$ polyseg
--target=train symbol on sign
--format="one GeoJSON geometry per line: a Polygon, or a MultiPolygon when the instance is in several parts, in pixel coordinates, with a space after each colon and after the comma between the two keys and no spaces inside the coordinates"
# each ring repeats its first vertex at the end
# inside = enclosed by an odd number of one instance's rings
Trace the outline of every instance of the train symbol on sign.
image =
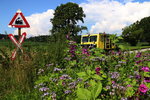
{"type": "Polygon", "coordinates": [[[14,16],[9,24],[9,27],[22,28],[29,28],[30,26],[23,14],[19,9],[14,16]]]}
{"type": "Polygon", "coordinates": [[[15,22],[15,24],[19,25],[17,24],[23,24],[23,20],[19,17],[18,17],[15,22]]]}

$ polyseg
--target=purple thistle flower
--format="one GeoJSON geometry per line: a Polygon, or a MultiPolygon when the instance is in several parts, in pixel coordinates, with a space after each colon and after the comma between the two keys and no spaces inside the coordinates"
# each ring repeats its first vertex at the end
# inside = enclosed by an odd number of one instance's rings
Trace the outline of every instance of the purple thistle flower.
{"type": "Polygon", "coordinates": [[[142,67],[141,70],[143,70],[145,72],[149,72],[150,71],[149,67],[142,67]]]}
{"type": "Polygon", "coordinates": [[[143,93],[146,93],[148,91],[148,87],[144,84],[141,84],[139,87],[139,91],[143,93]]]}

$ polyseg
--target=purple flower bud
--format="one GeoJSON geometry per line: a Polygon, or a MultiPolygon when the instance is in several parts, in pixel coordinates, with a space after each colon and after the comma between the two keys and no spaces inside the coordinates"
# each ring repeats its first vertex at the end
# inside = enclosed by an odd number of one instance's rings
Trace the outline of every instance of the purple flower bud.
{"type": "Polygon", "coordinates": [[[138,64],[142,62],[141,60],[137,61],[136,60],[136,64],[138,64]]]}
{"type": "Polygon", "coordinates": [[[100,67],[96,67],[95,70],[97,72],[99,72],[101,68],[100,67]]]}
{"type": "Polygon", "coordinates": [[[142,77],[140,75],[136,75],[136,79],[140,79],[142,77]]]}
{"type": "Polygon", "coordinates": [[[143,53],[139,52],[138,52],[136,56],[137,58],[141,57],[141,54],[143,53]]]}

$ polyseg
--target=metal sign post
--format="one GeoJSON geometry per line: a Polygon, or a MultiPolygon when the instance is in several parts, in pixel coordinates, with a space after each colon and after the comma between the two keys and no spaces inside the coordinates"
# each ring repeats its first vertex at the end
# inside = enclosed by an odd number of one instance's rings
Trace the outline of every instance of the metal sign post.
{"type": "Polygon", "coordinates": [[[18,28],[18,35],[20,38],[21,34],[21,28],[18,28]]]}
{"type": "Polygon", "coordinates": [[[21,45],[24,40],[26,36],[26,35],[25,31],[22,35],[21,32],[21,28],[29,28],[30,26],[24,16],[22,12],[20,11],[22,10],[18,10],[12,19],[9,24],[9,27],[18,28],[18,42],[12,34],[9,34],[9,37],[16,46],[17,47],[13,53],[12,52],[12,57],[11,57],[13,61],[15,58],[16,54],[18,50],[21,50],[22,54],[23,52],[23,51],[21,47],[21,45]]]}

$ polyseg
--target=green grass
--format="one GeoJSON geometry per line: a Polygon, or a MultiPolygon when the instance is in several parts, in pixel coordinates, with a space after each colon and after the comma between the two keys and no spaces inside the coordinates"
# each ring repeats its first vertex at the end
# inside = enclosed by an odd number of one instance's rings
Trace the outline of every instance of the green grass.
{"type": "Polygon", "coordinates": [[[135,46],[131,46],[130,44],[126,43],[119,43],[119,47],[123,50],[137,50],[141,49],[150,48],[150,44],[149,46],[148,43],[142,42],[143,43],[139,43],[135,46]]]}
{"type": "MultiPolygon", "coordinates": [[[[34,92],[34,83],[37,78],[37,72],[39,68],[43,68],[46,64],[61,62],[62,59],[64,55],[62,51],[63,51],[63,43],[55,43],[33,42],[25,41],[22,45],[24,50],[24,54],[21,54],[17,55],[17,57],[15,61],[11,61],[10,58],[11,55],[13,50],[16,48],[14,44],[9,40],[0,40],[0,84],[0,100],[15,100],[19,99],[24,100],[26,100],[22,98],[27,98],[31,100],[38,100],[38,93],[34,92]]],[[[121,44],[124,46],[125,50],[139,49],[144,48],[150,48],[150,46],[141,46],[144,44],[139,44],[138,46],[134,46],[134,47],[127,44],[121,44]]]]}
{"type": "Polygon", "coordinates": [[[38,95],[33,91],[34,87],[34,81],[36,80],[37,76],[36,77],[37,71],[40,67],[41,68],[52,61],[53,57],[53,53],[51,52],[56,51],[53,49],[54,45],[54,44],[43,43],[33,42],[25,42],[22,44],[24,52],[23,54],[18,54],[18,52],[17,51],[17,56],[15,60],[13,61],[10,60],[11,54],[12,56],[12,51],[16,48],[14,44],[10,41],[6,41],[2,40],[1,42],[0,40],[0,100],[27,100],[28,97],[31,100],[38,100],[38,95]],[[32,90],[32,94],[31,92],[32,90]],[[25,98],[27,99],[24,99],[25,98]]]}

